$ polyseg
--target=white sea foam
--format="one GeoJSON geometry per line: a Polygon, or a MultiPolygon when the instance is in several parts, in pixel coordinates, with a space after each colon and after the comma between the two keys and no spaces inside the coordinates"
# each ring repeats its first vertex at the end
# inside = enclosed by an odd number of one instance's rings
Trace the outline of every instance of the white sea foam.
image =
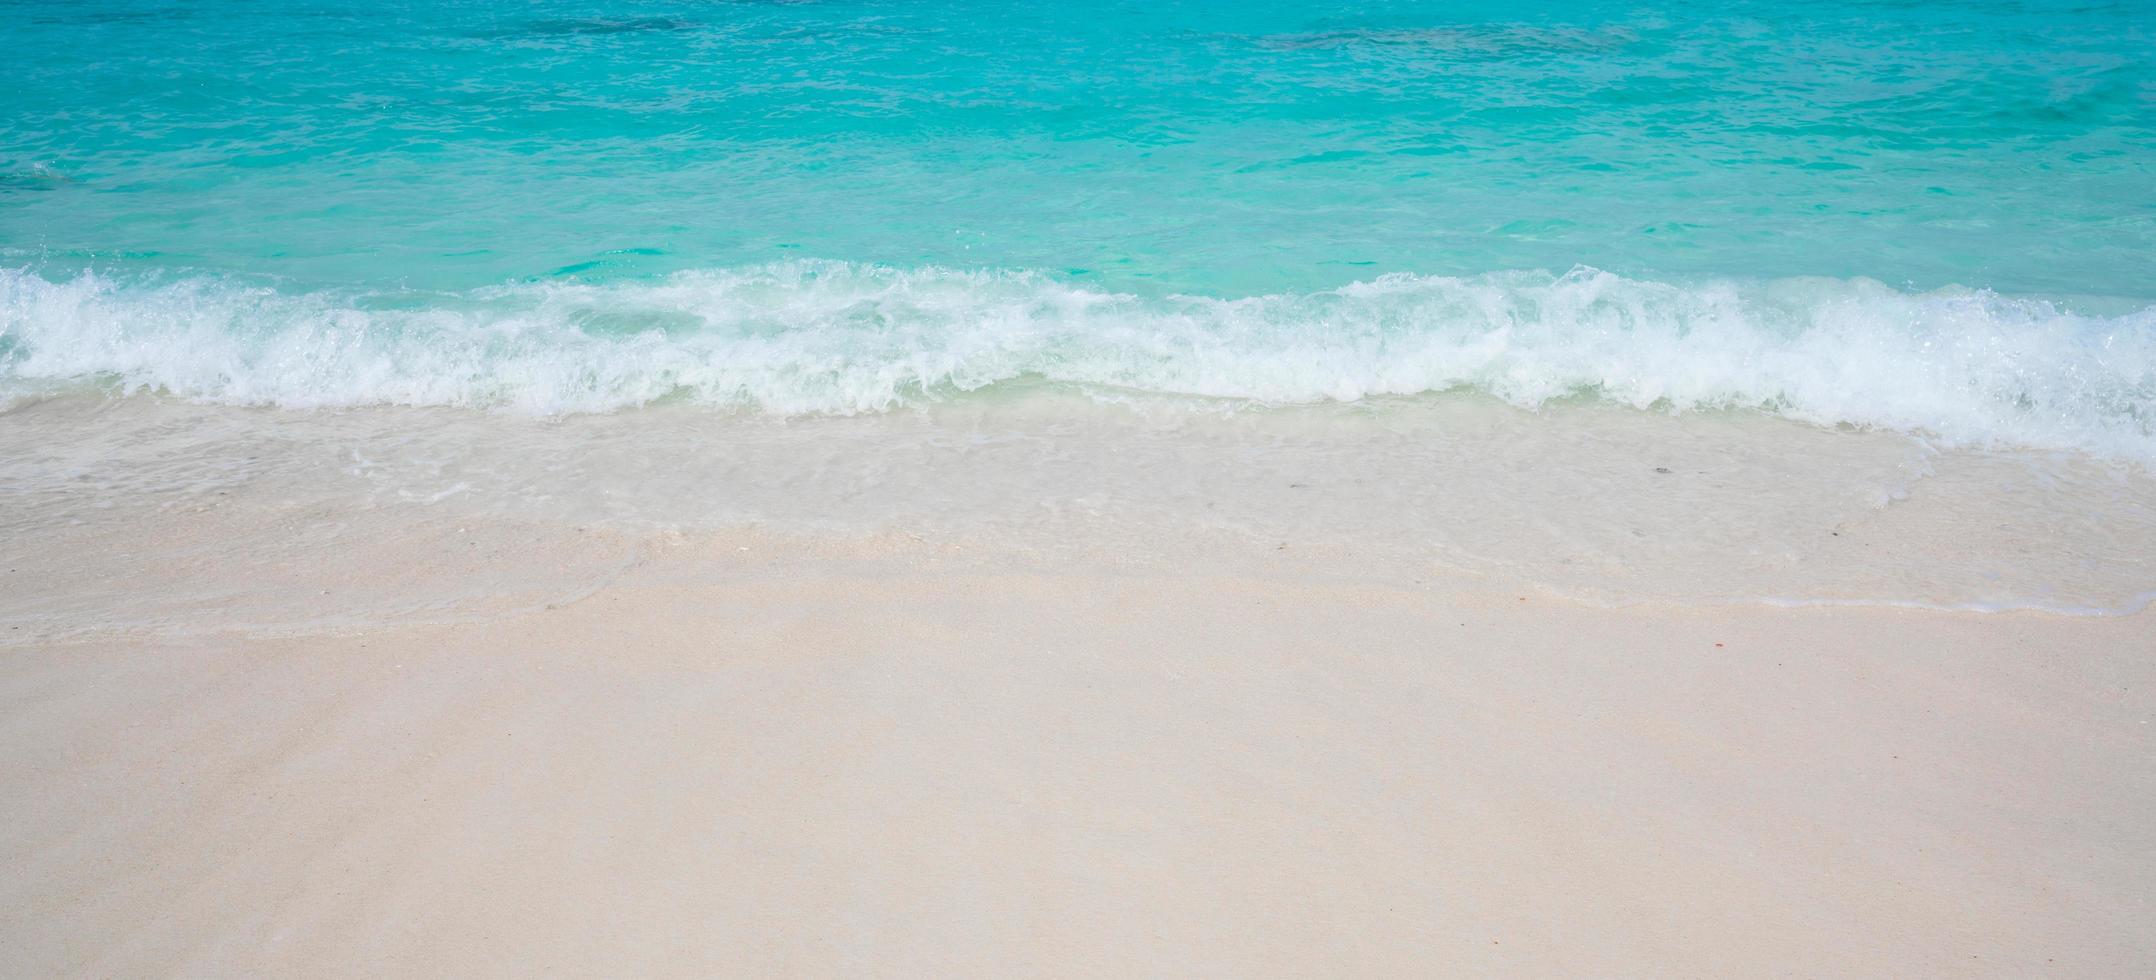
{"type": "Polygon", "coordinates": [[[1952,443],[2084,450],[2102,456],[2156,460],[2156,306],[2112,317],[2075,313],[2050,302],[1959,289],[1915,294],[1867,280],[1800,279],[1674,285],[1592,271],[1499,273],[1469,278],[1391,275],[1334,290],[1240,298],[1148,298],[1094,291],[1038,274],[798,262],[610,284],[531,283],[446,294],[281,291],[227,280],[125,281],[93,273],[55,282],[28,271],[0,270],[0,396],[81,383],[224,403],[305,407],[381,404],[498,406],[545,414],[605,411],[670,398],[782,415],[875,412],[1020,379],[1283,404],[1476,388],[1523,407],[1583,395],[1657,411],[1758,408],[1800,420],[1928,433],[1952,443]]]}

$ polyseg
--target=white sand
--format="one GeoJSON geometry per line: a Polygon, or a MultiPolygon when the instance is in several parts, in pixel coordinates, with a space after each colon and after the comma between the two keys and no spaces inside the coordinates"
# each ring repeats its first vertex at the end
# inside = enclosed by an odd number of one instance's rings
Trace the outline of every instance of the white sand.
{"type": "Polygon", "coordinates": [[[1325,583],[1320,575],[1148,575],[1067,565],[1052,575],[984,567],[949,574],[828,558],[697,584],[620,583],[563,608],[497,615],[463,625],[391,625],[287,636],[97,632],[0,648],[0,971],[10,975],[876,975],[2149,976],[2156,959],[2156,619],[1813,608],[1641,606],[1611,611],[1551,599],[1325,583]]]}

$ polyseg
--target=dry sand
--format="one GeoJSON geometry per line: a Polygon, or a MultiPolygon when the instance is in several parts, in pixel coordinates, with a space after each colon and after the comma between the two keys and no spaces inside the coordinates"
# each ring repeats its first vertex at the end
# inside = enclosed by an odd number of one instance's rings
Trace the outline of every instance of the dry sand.
{"type": "Polygon", "coordinates": [[[7,975],[880,975],[2149,976],[2156,967],[2156,620],[1846,608],[1586,606],[1551,598],[1329,583],[1318,577],[912,568],[821,558],[725,581],[621,583],[569,604],[456,624],[391,625],[292,635],[91,633],[0,648],[0,968],[7,975]]]}

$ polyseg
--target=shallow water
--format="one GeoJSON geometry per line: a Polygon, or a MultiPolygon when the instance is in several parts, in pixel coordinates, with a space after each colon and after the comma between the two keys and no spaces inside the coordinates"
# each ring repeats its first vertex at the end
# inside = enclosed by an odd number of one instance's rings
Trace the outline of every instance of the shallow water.
{"type": "Polygon", "coordinates": [[[927,568],[1060,566],[1278,574],[1471,592],[1552,594],[1597,603],[1849,603],[2095,614],[2135,612],[2156,592],[2156,482],[2143,467],[2073,454],[1956,450],[1899,434],[1829,430],[1754,413],[1651,414],[1590,402],[1527,412],[1476,394],[1248,411],[1225,403],[1106,402],[1032,385],[938,406],[851,417],[721,416],[690,405],[544,419],[460,409],[370,408],[300,412],[69,395],[0,414],[0,559],[12,573],[0,620],[46,629],[79,622],[279,626],[456,616],[504,602],[565,602],[629,575],[631,580],[702,581],[828,554],[927,568]]]}
{"type": "Polygon", "coordinates": [[[2146,260],[2156,248],[2156,62],[2146,4],[2079,0],[1468,3],[1196,3],[588,2],[323,3],[9,0],[0,33],[12,56],[0,119],[0,245],[53,280],[80,268],[231,273],[298,289],[361,285],[457,290],[530,279],[606,280],[806,258],[893,265],[1028,270],[1113,291],[1231,296],[1310,292],[1393,272],[1456,276],[1585,265],[1640,279],[1864,277],[1919,291],[1955,284],[2004,292],[2156,298],[2146,260]]]}
{"type": "Polygon", "coordinates": [[[1922,431],[1954,440],[2156,458],[2156,73],[2146,12],[2132,3],[1347,4],[1314,13],[1297,4],[634,3],[261,4],[17,2],[0,24],[14,61],[0,121],[0,397],[86,386],[265,405],[500,405],[540,412],[603,411],[673,398],[774,413],[877,411],[1028,377],[1275,403],[1477,388],[1525,406],[1583,395],[1651,409],[1765,408],[1800,420],[1922,431]]]}
{"type": "Polygon", "coordinates": [[[970,4],[954,2],[312,3],[5,0],[0,38],[14,57],[0,104],[0,428],[16,555],[124,545],[131,515],[164,529],[218,495],[308,503],[320,526],[256,513],[190,546],[198,561],[389,541],[388,519],[714,534],[750,526],[1001,538],[1047,554],[1071,540],[1169,560],[1156,542],[1194,533],[1230,550],[1327,541],[1384,575],[1428,566],[1606,599],[1861,601],[2117,612],[2156,587],[2146,560],[2156,420],[2156,42],[2144,4],[2087,2],[1413,3],[970,4]]]}

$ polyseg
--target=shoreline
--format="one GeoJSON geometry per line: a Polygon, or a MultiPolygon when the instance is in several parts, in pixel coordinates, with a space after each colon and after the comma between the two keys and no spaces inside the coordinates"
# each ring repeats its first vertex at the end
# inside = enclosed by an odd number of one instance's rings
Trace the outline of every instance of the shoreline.
{"type": "Polygon", "coordinates": [[[552,419],[474,410],[401,408],[302,411],[201,405],[157,397],[64,396],[0,412],[0,567],[13,569],[0,623],[68,628],[124,622],[177,628],[378,621],[399,610],[501,608],[500,595],[572,596],[650,569],[663,578],[741,575],[736,550],[1053,571],[1065,567],[1265,574],[1551,593],[1595,605],[1763,603],[2133,613],[2156,593],[2156,470],[2072,453],[1954,448],[1919,436],[1813,426],[1753,413],[1665,414],[1590,403],[1527,411],[1475,394],[1231,412],[1176,398],[1105,401],[1102,393],[1043,387],[870,416],[782,419],[725,416],[682,405],[552,419]]]}
{"type": "Polygon", "coordinates": [[[0,125],[0,379],[0,976],[2156,977],[2156,115],[2143,3],[1524,4],[572,2],[324,5],[33,1],[3,27],[16,62],[0,125]]]}
{"type": "Polygon", "coordinates": [[[65,399],[0,414],[0,570],[0,828],[0,946],[22,970],[56,974],[729,973],[1404,975],[2136,975],[2156,967],[2146,923],[2156,903],[2156,617],[1726,602],[1705,589],[1826,581],[1846,590],[2125,590],[2154,553],[2156,482],[2132,467],[1961,450],[1770,420],[1589,410],[1528,414],[1474,400],[1220,416],[1036,398],[861,419],[742,424],[681,412],[538,420],[446,411],[290,412],[65,399]]]}

